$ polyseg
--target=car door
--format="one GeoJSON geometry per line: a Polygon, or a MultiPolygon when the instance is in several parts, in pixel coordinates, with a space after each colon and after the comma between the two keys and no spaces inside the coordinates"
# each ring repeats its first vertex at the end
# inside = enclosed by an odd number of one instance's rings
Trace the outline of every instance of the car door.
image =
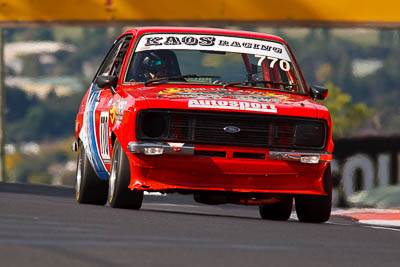
{"type": "Polygon", "coordinates": [[[127,49],[132,38],[132,36],[123,36],[115,42],[97,72],[90,87],[84,114],[82,130],[80,134],[80,137],[83,142],[88,157],[93,166],[96,173],[101,179],[108,179],[109,175],[110,152],[109,133],[109,112],[113,99],[113,94],[110,88],[99,88],[95,82],[97,77],[101,75],[114,75],[119,76],[127,49]]]}

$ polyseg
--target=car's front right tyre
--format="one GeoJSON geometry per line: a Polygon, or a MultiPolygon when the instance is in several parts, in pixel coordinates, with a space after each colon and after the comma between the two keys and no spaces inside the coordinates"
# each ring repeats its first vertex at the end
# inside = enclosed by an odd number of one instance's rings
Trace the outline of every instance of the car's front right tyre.
{"type": "Polygon", "coordinates": [[[128,187],[130,182],[131,175],[130,174],[130,170],[129,161],[127,156],[121,147],[118,140],[116,140],[113,151],[112,162],[109,183],[109,202],[111,207],[115,208],[136,209],[140,209],[143,199],[143,191],[132,190],[128,187]]]}

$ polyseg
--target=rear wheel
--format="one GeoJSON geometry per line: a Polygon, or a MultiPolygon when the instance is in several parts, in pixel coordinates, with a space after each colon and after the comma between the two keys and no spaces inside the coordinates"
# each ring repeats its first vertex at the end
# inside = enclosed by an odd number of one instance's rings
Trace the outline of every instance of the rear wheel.
{"type": "Polygon", "coordinates": [[[99,178],[96,174],[86,154],[85,149],[81,141],[79,144],[79,152],[77,162],[77,166],[76,179],[77,177],[76,186],[76,198],[78,203],[85,204],[103,205],[107,202],[108,182],[99,178]]]}
{"type": "Polygon", "coordinates": [[[260,216],[264,219],[273,220],[284,221],[288,220],[291,214],[292,209],[293,205],[293,197],[291,196],[287,196],[287,197],[278,202],[271,204],[261,205],[259,206],[259,210],[260,216]]]}
{"type": "Polygon", "coordinates": [[[329,164],[325,171],[323,179],[323,185],[324,189],[327,194],[326,196],[307,195],[301,196],[296,196],[295,201],[296,210],[299,221],[304,222],[320,223],[328,221],[330,216],[331,211],[332,199],[332,189],[331,168],[329,164]]]}
{"type": "Polygon", "coordinates": [[[114,147],[110,177],[109,182],[109,202],[111,207],[116,208],[136,209],[140,209],[143,199],[143,191],[132,190],[128,188],[130,181],[130,170],[129,161],[125,153],[117,140],[115,143],[114,147]]]}

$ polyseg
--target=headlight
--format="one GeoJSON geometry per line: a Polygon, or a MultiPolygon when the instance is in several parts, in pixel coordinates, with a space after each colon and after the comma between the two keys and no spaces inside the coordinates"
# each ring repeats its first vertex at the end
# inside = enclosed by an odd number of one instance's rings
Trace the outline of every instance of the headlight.
{"type": "Polygon", "coordinates": [[[167,135],[168,125],[168,120],[164,113],[158,112],[144,112],[139,115],[138,126],[138,134],[137,132],[138,137],[145,138],[161,138],[166,136],[167,135]]]}
{"type": "Polygon", "coordinates": [[[324,123],[320,122],[309,122],[303,121],[305,122],[299,122],[296,124],[295,137],[295,147],[318,148],[323,148],[325,145],[326,131],[326,127],[324,123]]]}

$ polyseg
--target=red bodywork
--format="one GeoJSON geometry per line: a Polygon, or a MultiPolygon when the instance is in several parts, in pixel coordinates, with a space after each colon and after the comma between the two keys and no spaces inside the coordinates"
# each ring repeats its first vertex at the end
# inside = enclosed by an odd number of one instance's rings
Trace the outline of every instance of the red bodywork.
{"type": "MultiPolygon", "coordinates": [[[[178,189],[265,193],[306,194],[324,195],[322,180],[324,172],[332,158],[333,145],[331,133],[332,124],[328,109],[310,98],[309,93],[297,94],[274,91],[259,90],[251,89],[258,94],[270,94],[277,102],[273,102],[278,112],[271,115],[278,116],[309,118],[325,120],[327,127],[327,136],[325,148],[319,152],[322,159],[316,164],[307,164],[296,161],[281,159],[271,159],[270,154],[271,149],[266,148],[210,145],[194,145],[194,151],[226,151],[226,158],[214,157],[203,157],[192,155],[174,155],[170,154],[156,155],[135,154],[128,151],[128,143],[137,141],[136,134],[136,118],[139,111],[145,109],[177,109],[181,110],[194,109],[188,107],[188,102],[194,99],[177,96],[180,92],[194,91],[198,88],[214,91],[223,86],[186,85],[166,84],[146,86],[142,83],[124,83],[124,75],[136,42],[141,35],[151,32],[198,33],[249,37],[276,41],[285,44],[298,70],[297,64],[288,45],[279,37],[264,34],[224,30],[196,28],[148,28],[132,29],[124,33],[120,38],[127,35],[133,36],[124,60],[115,93],[108,89],[100,90],[92,113],[88,113],[88,102],[91,89],[89,89],[82,102],[77,116],[75,132],[77,140],[81,139],[85,146],[94,141],[89,139],[94,137],[101,162],[109,173],[113,142],[117,139],[130,160],[131,178],[129,188],[133,189],[151,191],[173,191],[178,189]],[[82,126],[84,122],[84,116],[90,116],[94,116],[93,125],[95,135],[82,137],[82,126]],[[233,157],[233,152],[265,153],[265,159],[246,159],[233,157]],[[107,124],[101,119],[108,115],[107,124]],[[100,126],[107,125],[106,129],[100,126]]],[[[248,91],[250,89],[227,88],[223,90],[248,91]]],[[[308,89],[301,73],[299,73],[304,88],[308,89]]],[[[240,110],[235,112],[260,113],[255,111],[240,110]]],[[[217,101],[232,101],[232,98],[226,97],[217,101]]],[[[102,178],[107,180],[107,173],[103,171],[102,178]]],[[[214,110],[211,108],[201,108],[201,110],[214,110]]],[[[96,164],[92,162],[95,168],[96,164]]]]}

